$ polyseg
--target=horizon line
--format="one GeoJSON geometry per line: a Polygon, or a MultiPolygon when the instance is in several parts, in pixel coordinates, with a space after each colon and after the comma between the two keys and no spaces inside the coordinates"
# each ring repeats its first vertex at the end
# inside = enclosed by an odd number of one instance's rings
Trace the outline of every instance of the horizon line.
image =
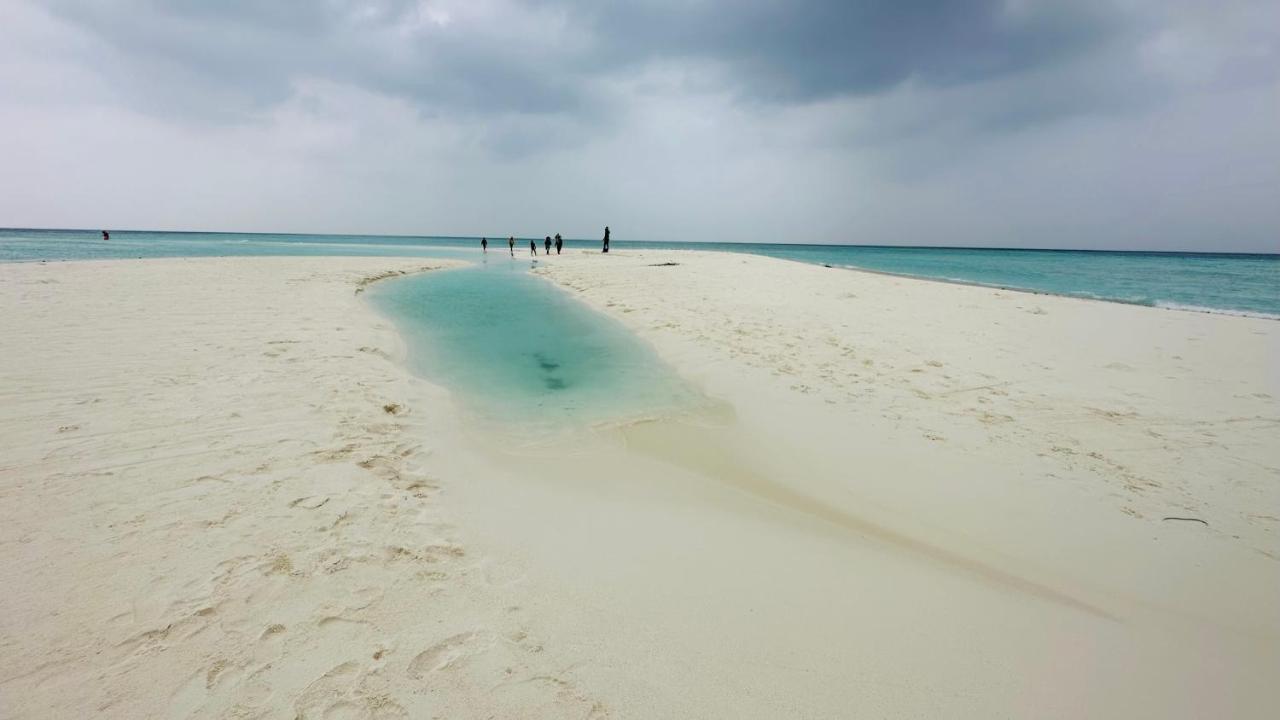
{"type": "MultiPolygon", "coordinates": [[[[767,242],[731,240],[657,240],[645,239],[619,240],[611,237],[611,242],[705,245],[751,245],[832,248],[846,247],[891,249],[948,250],[984,250],[1046,252],[1123,253],[1220,255],[1239,255],[1273,257],[1280,256],[1280,250],[1273,252],[1238,250],[1179,250],[1074,248],[1066,247],[1021,247],[999,246],[889,244],[787,242],[783,241],[767,242]]],[[[485,238],[501,239],[501,235],[420,235],[389,233],[325,233],[212,230],[130,229],[124,228],[106,232],[205,235],[260,235],[271,236],[427,239],[479,240],[485,238]]],[[[13,227],[0,227],[0,231],[75,232],[98,234],[104,230],[91,228],[13,227]]],[[[564,241],[599,242],[599,239],[563,237],[564,241]]],[[[541,239],[535,236],[515,236],[517,240],[541,239]]]]}

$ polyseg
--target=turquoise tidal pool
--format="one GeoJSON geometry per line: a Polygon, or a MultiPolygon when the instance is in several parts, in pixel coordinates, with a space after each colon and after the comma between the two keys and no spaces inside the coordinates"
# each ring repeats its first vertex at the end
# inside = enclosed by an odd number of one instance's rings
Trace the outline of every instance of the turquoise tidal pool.
{"type": "Polygon", "coordinates": [[[413,372],[451,390],[472,419],[501,426],[505,432],[515,427],[529,435],[672,415],[699,405],[702,396],[663,362],[649,346],[614,320],[587,307],[547,281],[529,274],[529,261],[495,253],[476,266],[426,273],[377,283],[369,290],[370,301],[394,322],[408,346],[408,361],[413,372]]]}

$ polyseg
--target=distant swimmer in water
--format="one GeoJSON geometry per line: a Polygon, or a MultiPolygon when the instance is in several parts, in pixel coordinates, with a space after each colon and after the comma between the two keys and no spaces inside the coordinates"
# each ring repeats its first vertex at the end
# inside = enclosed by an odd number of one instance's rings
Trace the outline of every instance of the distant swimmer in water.
{"type": "Polygon", "coordinates": [[[610,230],[607,225],[604,231],[603,244],[603,253],[609,253],[610,235],[610,230]]]}
{"type": "Polygon", "coordinates": [[[558,255],[560,254],[563,243],[561,236],[558,232],[555,236],[555,242],[556,254],[558,255]]]}
{"type": "Polygon", "coordinates": [[[482,248],[482,251],[487,254],[487,238],[482,238],[481,244],[482,248]]]}
{"type": "Polygon", "coordinates": [[[515,241],[513,236],[510,236],[508,242],[509,246],[509,250],[512,257],[514,257],[514,247],[515,241]]]}
{"type": "Polygon", "coordinates": [[[110,236],[108,232],[109,231],[103,230],[101,232],[103,240],[106,241],[110,239],[110,236]]]}
{"type": "Polygon", "coordinates": [[[550,255],[551,248],[552,242],[550,236],[546,236],[544,245],[545,249],[545,254],[550,255]]]}

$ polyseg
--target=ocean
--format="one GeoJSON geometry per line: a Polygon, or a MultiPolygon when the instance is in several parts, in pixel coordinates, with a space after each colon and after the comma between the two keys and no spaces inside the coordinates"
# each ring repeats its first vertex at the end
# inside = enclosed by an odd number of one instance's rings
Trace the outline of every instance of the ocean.
{"type": "MultiPolygon", "coordinates": [[[[1182,310],[1238,314],[1280,319],[1280,254],[1122,252],[736,243],[660,242],[614,240],[613,248],[691,249],[749,253],[811,263],[935,279],[1182,310]]],[[[103,241],[98,231],[0,229],[0,262],[18,262],[108,258],[267,255],[354,255],[477,258],[479,238],[445,237],[112,231],[110,241],[103,241]]],[[[597,248],[600,241],[569,239],[567,248],[597,248]]],[[[495,249],[503,251],[504,239],[494,238],[495,249]]],[[[529,238],[519,238],[519,247],[527,246],[529,238]]]]}

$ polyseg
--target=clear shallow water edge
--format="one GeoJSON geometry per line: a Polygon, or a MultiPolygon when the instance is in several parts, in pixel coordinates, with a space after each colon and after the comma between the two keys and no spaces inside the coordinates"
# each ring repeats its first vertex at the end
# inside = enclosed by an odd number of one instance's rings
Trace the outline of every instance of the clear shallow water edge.
{"type": "Polygon", "coordinates": [[[469,267],[425,273],[377,282],[366,295],[376,308],[393,321],[407,344],[409,369],[456,391],[465,411],[485,429],[531,440],[553,438],[582,427],[675,415],[705,403],[705,399],[656,356],[653,350],[614,320],[596,312],[547,281],[527,273],[529,264],[524,258],[512,259],[503,251],[469,267]]]}

